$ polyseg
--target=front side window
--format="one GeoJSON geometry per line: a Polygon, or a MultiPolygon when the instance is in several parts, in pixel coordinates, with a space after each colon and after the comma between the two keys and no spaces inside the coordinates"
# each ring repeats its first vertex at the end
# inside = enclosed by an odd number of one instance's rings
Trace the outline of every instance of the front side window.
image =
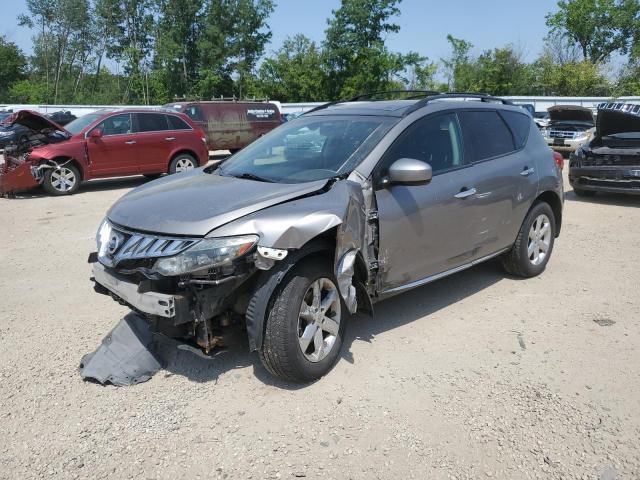
{"type": "Polygon", "coordinates": [[[434,174],[457,168],[464,165],[463,144],[457,119],[454,113],[437,114],[424,117],[411,124],[396,140],[385,154],[381,165],[381,169],[386,169],[395,161],[404,158],[420,160],[430,165],[434,174]]]}
{"type": "Polygon", "coordinates": [[[203,121],[203,116],[201,111],[200,108],[194,105],[190,105],[185,108],[184,113],[190,118],[195,121],[203,121]]]}
{"type": "Polygon", "coordinates": [[[280,126],[254,142],[226,161],[219,169],[221,175],[259,179],[270,182],[285,183],[300,183],[326,179],[349,173],[361,162],[397,121],[395,118],[381,117],[317,116],[297,120],[280,126]]]}
{"type": "Polygon", "coordinates": [[[75,135],[79,133],[94,122],[98,120],[103,114],[99,113],[93,113],[89,114],[83,115],[67,124],[64,128],[68,131],[73,135],[75,135]]]}
{"type": "Polygon", "coordinates": [[[138,126],[137,131],[140,132],[148,132],[163,131],[168,129],[167,119],[165,115],[157,113],[137,113],[138,126]]]}
{"type": "Polygon", "coordinates": [[[459,112],[459,116],[465,139],[468,143],[468,148],[473,157],[474,161],[481,161],[490,158],[501,156],[516,150],[513,135],[497,111],[489,110],[484,110],[480,111],[463,111],[459,112]]]}
{"type": "Polygon", "coordinates": [[[109,117],[95,127],[97,129],[101,130],[103,136],[118,135],[128,134],[132,132],[132,123],[131,114],[120,114],[109,117]]]}

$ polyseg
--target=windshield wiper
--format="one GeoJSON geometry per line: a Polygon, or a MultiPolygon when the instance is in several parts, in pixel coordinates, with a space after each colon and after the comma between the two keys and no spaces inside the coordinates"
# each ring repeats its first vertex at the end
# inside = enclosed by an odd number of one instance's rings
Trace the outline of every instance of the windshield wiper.
{"type": "Polygon", "coordinates": [[[274,181],[251,173],[241,173],[243,174],[235,175],[228,175],[237,178],[251,180],[270,183],[274,183],[274,181]]]}

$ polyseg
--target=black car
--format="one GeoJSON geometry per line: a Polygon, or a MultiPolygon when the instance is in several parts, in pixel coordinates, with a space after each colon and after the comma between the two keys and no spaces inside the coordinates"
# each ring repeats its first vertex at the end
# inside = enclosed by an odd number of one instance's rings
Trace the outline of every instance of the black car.
{"type": "Polygon", "coordinates": [[[9,114],[4,117],[0,116],[0,150],[4,149],[9,145],[25,145],[29,140],[31,132],[28,128],[18,124],[8,127],[4,127],[1,123],[9,114]]]}
{"type": "Polygon", "coordinates": [[[604,103],[599,105],[597,118],[596,131],[593,139],[576,150],[570,157],[569,180],[577,196],[593,196],[597,191],[615,193],[640,194],[640,105],[620,103],[604,103]]]}
{"type": "Polygon", "coordinates": [[[45,116],[56,123],[61,126],[65,126],[65,125],[78,118],[69,111],[59,111],[47,114],[45,116]]]}

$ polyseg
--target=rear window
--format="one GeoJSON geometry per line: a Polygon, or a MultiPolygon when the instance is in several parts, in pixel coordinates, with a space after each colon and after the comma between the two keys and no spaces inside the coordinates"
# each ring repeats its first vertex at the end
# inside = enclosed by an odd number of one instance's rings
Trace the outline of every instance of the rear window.
{"type": "Polygon", "coordinates": [[[259,121],[272,121],[277,119],[277,109],[272,106],[267,105],[263,106],[254,106],[248,107],[246,115],[248,120],[259,121]]]}
{"type": "Polygon", "coordinates": [[[462,125],[464,138],[474,162],[507,154],[515,150],[515,145],[511,132],[499,114],[495,111],[485,110],[487,111],[463,111],[459,112],[459,117],[462,125]]]}
{"type": "Polygon", "coordinates": [[[167,117],[169,124],[170,129],[177,130],[190,130],[191,128],[185,121],[175,116],[171,115],[167,115],[167,117]]]}
{"type": "Polygon", "coordinates": [[[515,112],[505,110],[500,112],[502,116],[512,132],[515,140],[515,144],[517,149],[523,148],[526,143],[531,127],[531,117],[515,112]]]}
{"type": "Polygon", "coordinates": [[[141,113],[137,114],[138,122],[138,132],[146,132],[161,131],[169,129],[168,128],[166,117],[165,115],[156,113],[141,113]]]}

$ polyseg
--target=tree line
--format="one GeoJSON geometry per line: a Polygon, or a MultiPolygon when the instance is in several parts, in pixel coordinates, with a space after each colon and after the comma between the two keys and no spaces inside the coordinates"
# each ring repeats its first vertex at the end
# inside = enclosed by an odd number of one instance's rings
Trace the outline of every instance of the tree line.
{"type": "Polygon", "coordinates": [[[276,99],[285,102],[335,100],[360,93],[394,89],[431,89],[441,91],[487,92],[496,95],[532,95],[607,96],[640,95],[640,0],[559,0],[557,11],[546,16],[548,31],[541,56],[529,63],[522,50],[511,44],[474,54],[471,42],[449,35],[450,55],[441,59],[430,59],[417,52],[390,52],[384,39],[400,30],[397,20],[402,0],[343,0],[327,21],[324,40],[317,43],[301,33],[288,37],[274,53],[264,54],[272,36],[268,21],[275,8],[274,0],[27,0],[27,13],[19,16],[16,23],[32,31],[33,53],[27,57],[15,44],[0,36],[0,101],[17,103],[100,104],[160,104],[180,99],[209,99],[223,97],[276,99]],[[611,58],[624,62],[618,72],[612,72],[611,58]]]}

